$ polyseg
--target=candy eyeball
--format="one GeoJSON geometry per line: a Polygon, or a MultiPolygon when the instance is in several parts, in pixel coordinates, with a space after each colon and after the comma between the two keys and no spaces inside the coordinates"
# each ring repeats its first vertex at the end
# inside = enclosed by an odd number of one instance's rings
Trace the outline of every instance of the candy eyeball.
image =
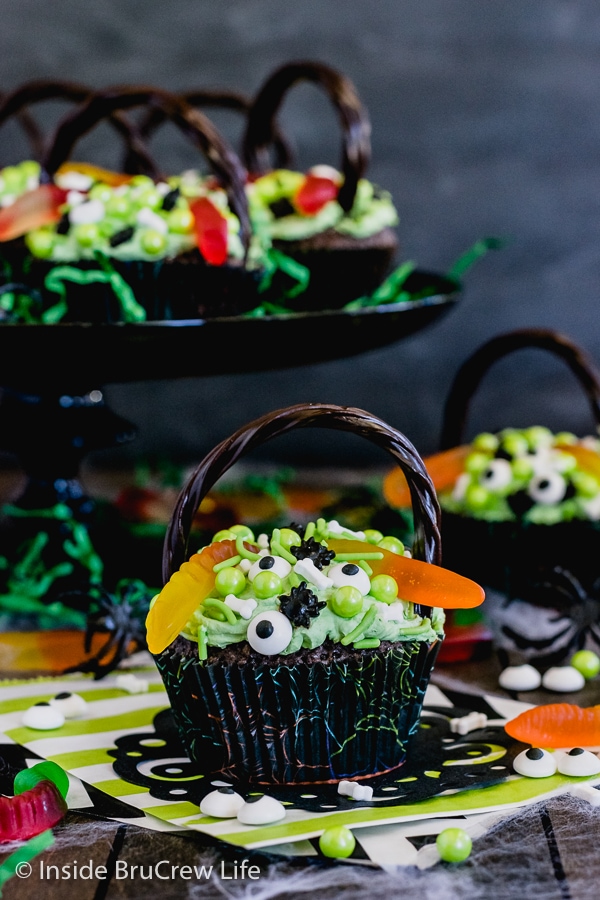
{"type": "Polygon", "coordinates": [[[552,776],[557,772],[557,762],[554,755],[540,748],[531,748],[518,754],[513,761],[513,767],[515,772],[526,777],[541,778],[552,776]]]}
{"type": "Polygon", "coordinates": [[[248,624],[247,639],[251,647],[257,652],[267,656],[276,655],[282,652],[290,642],[292,637],[292,625],[289,619],[282,613],[276,610],[271,610],[259,614],[248,624]]]}
{"type": "Polygon", "coordinates": [[[244,799],[230,787],[222,787],[211,792],[204,797],[200,804],[200,810],[202,814],[217,818],[235,818],[241,808],[244,804],[244,799]]]}
{"type": "Polygon", "coordinates": [[[252,583],[257,575],[264,571],[270,572],[277,575],[282,579],[286,577],[290,572],[292,567],[289,562],[282,557],[273,555],[263,555],[260,559],[253,563],[248,572],[248,578],[252,583]]]}
{"type": "Polygon", "coordinates": [[[536,503],[550,505],[561,502],[565,497],[567,490],[567,484],[563,476],[557,471],[548,470],[542,473],[538,473],[532,480],[527,489],[529,495],[536,503]]]}
{"type": "Polygon", "coordinates": [[[504,669],[500,674],[498,680],[500,687],[506,690],[513,691],[525,691],[534,690],[540,687],[542,682],[542,676],[530,663],[517,666],[510,666],[504,669]]]}
{"type": "Polygon", "coordinates": [[[286,813],[285,808],[281,802],[272,797],[262,794],[249,798],[241,807],[238,811],[237,816],[238,820],[243,824],[248,825],[266,825],[279,821],[284,818],[286,813]]]}
{"type": "Polygon", "coordinates": [[[351,586],[357,588],[364,597],[370,592],[370,580],[366,572],[359,566],[350,562],[340,563],[330,567],[328,571],[328,577],[332,580],[335,587],[351,586]]]}
{"type": "Polygon", "coordinates": [[[51,730],[59,728],[65,723],[65,717],[62,711],[56,708],[47,702],[41,702],[32,706],[23,713],[22,720],[22,724],[26,727],[36,730],[51,730]]]}
{"type": "Polygon", "coordinates": [[[503,490],[510,485],[513,479],[513,475],[511,466],[508,460],[500,458],[490,460],[490,461],[479,477],[480,484],[490,491],[494,492],[503,490]]]}
{"type": "Polygon", "coordinates": [[[600,760],[593,752],[578,747],[566,752],[556,752],[558,772],[567,776],[590,776],[600,774],[600,760]]]}
{"type": "Polygon", "coordinates": [[[66,719],[71,719],[83,716],[87,710],[87,704],[84,698],[78,694],[67,692],[63,692],[58,694],[50,700],[50,705],[61,712],[66,719]]]}
{"type": "Polygon", "coordinates": [[[552,667],[545,672],[542,678],[542,687],[553,692],[561,692],[568,693],[582,690],[585,685],[585,679],[582,673],[574,667],[570,665],[560,666],[552,667]]]}

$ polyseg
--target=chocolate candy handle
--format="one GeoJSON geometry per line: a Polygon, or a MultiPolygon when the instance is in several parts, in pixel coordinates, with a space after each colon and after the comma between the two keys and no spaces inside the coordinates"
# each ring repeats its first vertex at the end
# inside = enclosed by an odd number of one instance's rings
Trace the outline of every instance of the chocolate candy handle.
{"type": "Polygon", "coordinates": [[[389,453],[402,470],[410,488],[415,527],[414,557],[439,566],[441,558],[440,525],[440,510],[433,484],[418,453],[412,444],[404,435],[370,413],[357,408],[315,403],[304,403],[277,410],[250,422],[218,445],[198,464],[180,493],[166,534],[163,552],[163,579],[165,583],[188,557],[188,543],[193,520],[202,500],[221,476],[245,454],[266,441],[298,428],[321,427],[350,432],[366,439],[389,453]]]}
{"type": "MultiPolygon", "coordinates": [[[[39,79],[23,83],[0,100],[0,126],[13,116],[18,117],[28,134],[34,157],[39,161],[43,159],[45,151],[45,144],[41,129],[29,114],[26,108],[33,104],[49,100],[63,100],[81,103],[92,94],[92,89],[80,83],[62,80],[39,79]]],[[[127,118],[117,111],[110,116],[110,122],[115,129],[126,141],[130,158],[135,159],[136,170],[156,178],[158,172],[144,145],[137,128],[127,118]]]]}
{"type": "Polygon", "coordinates": [[[565,336],[553,330],[532,328],[515,330],[498,336],[485,343],[462,364],[452,383],[445,403],[439,450],[446,450],[464,443],[466,421],[470,402],[478,386],[493,363],[512,352],[522,349],[537,348],[549,351],[563,360],[574,374],[586,394],[596,426],[600,426],[600,376],[592,363],[578,346],[565,336]]]}
{"type": "Polygon", "coordinates": [[[243,141],[243,158],[247,168],[253,174],[263,174],[270,169],[268,153],[276,134],[276,116],[287,90],[298,82],[310,81],[324,88],[338,113],[343,133],[341,170],[345,180],[339,192],[338,200],[344,211],[349,211],[353,204],[358,182],[365,173],[370,161],[370,123],[367,112],[360,100],[352,82],[340,72],[324,64],[310,61],[289,62],[273,72],[257,93],[249,112],[247,126],[243,141]]]}
{"type": "Polygon", "coordinates": [[[77,141],[101,121],[119,111],[147,105],[155,106],[164,111],[169,119],[184,133],[205,156],[213,172],[219,179],[227,192],[232,209],[240,221],[242,240],[247,249],[250,238],[250,226],[245,189],[245,173],[239,159],[207,117],[176,94],[153,87],[140,86],[110,88],[92,95],[72,113],[65,117],[57,128],[50,146],[42,161],[42,168],[48,179],[52,177],[63,162],[67,161],[77,141]]]}
{"type": "MultiPolygon", "coordinates": [[[[241,93],[224,89],[213,89],[208,88],[185,91],[178,94],[193,107],[207,107],[213,109],[222,109],[234,111],[246,117],[252,103],[251,98],[241,93]]],[[[166,118],[164,111],[155,107],[150,109],[139,125],[139,133],[142,139],[148,139],[163,122],[166,118]]],[[[284,167],[288,166],[292,157],[291,149],[285,137],[277,129],[273,142],[277,167],[284,167]]],[[[124,171],[131,173],[139,173],[137,158],[128,153],[124,163],[124,171]]]]}

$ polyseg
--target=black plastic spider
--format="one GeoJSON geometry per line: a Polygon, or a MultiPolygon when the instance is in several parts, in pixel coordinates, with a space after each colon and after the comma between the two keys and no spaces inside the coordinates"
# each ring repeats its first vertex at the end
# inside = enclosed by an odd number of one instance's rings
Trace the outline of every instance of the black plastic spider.
{"type": "Polygon", "coordinates": [[[546,573],[527,591],[523,591],[522,599],[535,607],[541,607],[554,613],[547,621],[566,624],[551,636],[543,639],[537,639],[532,636],[519,633],[505,623],[501,630],[514,644],[517,649],[539,651],[535,658],[536,664],[552,666],[570,656],[577,650],[583,648],[588,640],[600,648],[600,579],[595,580],[588,591],[569,570],[557,566],[546,573]]]}
{"type": "Polygon", "coordinates": [[[311,618],[316,618],[319,614],[320,610],[327,605],[325,601],[319,601],[317,597],[307,586],[307,581],[302,581],[299,586],[292,588],[289,595],[283,595],[279,597],[281,611],[294,625],[299,626],[309,627],[311,618]]]}
{"type": "Polygon", "coordinates": [[[327,549],[324,545],[315,540],[312,536],[307,539],[303,539],[300,545],[294,545],[290,547],[290,552],[299,560],[310,558],[317,569],[322,570],[323,566],[329,564],[335,556],[335,552],[327,549]]]}
{"type": "Polygon", "coordinates": [[[92,657],[77,665],[65,670],[65,673],[74,672],[92,672],[95,680],[99,680],[116,668],[120,662],[137,651],[147,649],[146,638],[145,621],[153,593],[142,581],[124,579],[119,581],[112,593],[102,586],[93,586],[87,595],[89,606],[84,644],[85,654],[91,651],[93,637],[98,634],[108,634],[108,639],[92,657]]]}

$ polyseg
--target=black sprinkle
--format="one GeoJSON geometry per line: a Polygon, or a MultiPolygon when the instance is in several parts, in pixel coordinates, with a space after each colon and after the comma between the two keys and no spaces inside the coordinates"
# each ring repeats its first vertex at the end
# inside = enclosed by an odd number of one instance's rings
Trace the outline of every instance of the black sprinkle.
{"type": "Polygon", "coordinates": [[[276,218],[281,218],[290,215],[296,215],[296,210],[287,198],[282,198],[275,201],[268,206],[275,217],[276,218]]]}
{"type": "Polygon", "coordinates": [[[115,233],[110,237],[109,241],[110,247],[115,247],[131,239],[134,233],[134,227],[129,227],[115,233]]]}
{"type": "Polygon", "coordinates": [[[56,230],[57,234],[63,235],[68,233],[70,229],[70,220],[68,214],[65,213],[61,218],[56,226],[56,230]]]}
{"type": "Polygon", "coordinates": [[[175,206],[180,194],[179,188],[175,188],[166,194],[163,199],[162,205],[162,209],[166,211],[171,211],[175,206]]]}

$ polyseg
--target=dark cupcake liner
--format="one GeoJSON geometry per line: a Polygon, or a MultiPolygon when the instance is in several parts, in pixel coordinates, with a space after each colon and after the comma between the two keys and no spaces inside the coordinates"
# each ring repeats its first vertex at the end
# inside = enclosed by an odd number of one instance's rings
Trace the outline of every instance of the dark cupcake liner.
{"type": "Polygon", "coordinates": [[[155,658],[172,705],[173,714],[183,742],[191,758],[204,768],[205,773],[248,784],[293,784],[329,782],[346,778],[373,776],[397,768],[405,761],[408,742],[417,726],[428,681],[442,639],[431,642],[401,642],[386,651],[365,651],[338,662],[268,666],[203,664],[195,657],[184,657],[170,648],[155,658]]]}

